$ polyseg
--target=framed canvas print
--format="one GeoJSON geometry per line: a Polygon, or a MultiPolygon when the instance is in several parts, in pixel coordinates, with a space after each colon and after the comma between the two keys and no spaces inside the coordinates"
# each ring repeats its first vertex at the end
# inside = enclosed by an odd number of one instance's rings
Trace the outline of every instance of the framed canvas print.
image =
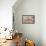
{"type": "Polygon", "coordinates": [[[22,18],[22,24],[35,24],[35,16],[33,15],[23,15],[22,18]]]}

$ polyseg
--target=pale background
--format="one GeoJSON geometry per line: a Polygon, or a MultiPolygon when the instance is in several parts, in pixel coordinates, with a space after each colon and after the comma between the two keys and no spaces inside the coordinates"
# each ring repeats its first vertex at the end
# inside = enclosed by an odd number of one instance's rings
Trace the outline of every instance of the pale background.
{"type": "MultiPolygon", "coordinates": [[[[16,0],[0,0],[0,26],[6,27],[10,29],[12,28],[12,6],[13,6],[13,4],[16,2],[16,0]]],[[[45,45],[42,45],[42,46],[46,46],[46,0],[41,0],[41,8],[42,9],[41,12],[42,14],[41,14],[41,18],[40,19],[42,20],[40,22],[41,22],[41,26],[42,28],[40,28],[41,30],[38,31],[38,27],[37,27],[37,31],[40,32],[40,36],[39,36],[39,39],[41,37],[41,41],[42,41],[42,43],[45,45]]],[[[28,24],[27,26],[29,26],[28,24]]],[[[34,37],[36,37],[35,35],[34,37]]],[[[39,27],[40,27],[40,24],[39,27]]],[[[27,32],[30,33],[27,31],[27,32]]],[[[28,11],[30,11],[28,10],[28,11]]],[[[36,39],[36,40],[38,40],[36,39]]],[[[39,4],[38,4],[39,5],[39,4]]],[[[39,16],[40,17],[40,16],[39,16]]],[[[38,18],[39,19],[39,18],[38,18]]],[[[27,27],[28,28],[28,27],[27,27]]],[[[33,27],[32,27],[33,28],[33,27]]],[[[29,30],[29,29],[28,29],[29,30]]],[[[33,31],[34,32],[34,31],[33,31]]]]}

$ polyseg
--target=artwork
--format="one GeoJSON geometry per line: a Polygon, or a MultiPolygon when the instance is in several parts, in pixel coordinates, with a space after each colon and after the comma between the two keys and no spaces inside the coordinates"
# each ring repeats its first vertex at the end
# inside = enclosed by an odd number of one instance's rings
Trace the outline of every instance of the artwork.
{"type": "Polygon", "coordinates": [[[22,24],[35,24],[35,16],[33,15],[23,15],[22,18],[22,24]]]}

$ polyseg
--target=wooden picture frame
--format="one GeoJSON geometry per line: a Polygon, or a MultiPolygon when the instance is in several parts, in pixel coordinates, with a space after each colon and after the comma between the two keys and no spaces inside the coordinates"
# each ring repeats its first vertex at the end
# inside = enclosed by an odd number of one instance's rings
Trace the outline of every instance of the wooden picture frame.
{"type": "Polygon", "coordinates": [[[35,16],[33,15],[23,15],[22,18],[22,24],[35,24],[35,16]]]}

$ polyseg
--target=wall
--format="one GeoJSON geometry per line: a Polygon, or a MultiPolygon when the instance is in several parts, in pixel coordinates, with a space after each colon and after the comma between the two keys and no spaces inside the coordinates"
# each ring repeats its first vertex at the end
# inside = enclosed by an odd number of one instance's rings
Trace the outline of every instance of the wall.
{"type": "Polygon", "coordinates": [[[18,6],[17,4],[17,8],[15,4],[13,7],[13,11],[14,17],[15,23],[14,21],[15,27],[15,29],[19,30],[18,31],[23,33],[23,37],[26,38],[34,40],[36,44],[36,46],[41,46],[41,1],[39,0],[23,0],[18,6]],[[35,24],[22,24],[22,15],[35,15],[35,24]]]}
{"type": "Polygon", "coordinates": [[[42,39],[41,38],[42,42],[42,46],[46,46],[46,0],[43,1],[43,0],[41,2],[41,26],[42,28],[41,33],[41,37],[42,39]]]}

